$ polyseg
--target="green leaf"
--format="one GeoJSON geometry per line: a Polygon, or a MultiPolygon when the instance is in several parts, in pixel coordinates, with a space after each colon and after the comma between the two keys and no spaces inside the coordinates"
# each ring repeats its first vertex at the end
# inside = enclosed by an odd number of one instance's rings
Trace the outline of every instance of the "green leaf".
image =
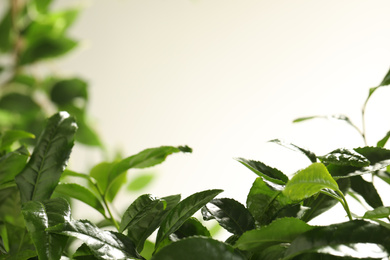
{"type": "Polygon", "coordinates": [[[4,183],[13,181],[16,175],[19,174],[26,164],[26,162],[29,156],[28,150],[23,146],[21,147],[15,151],[8,153],[0,158],[0,183],[2,184],[4,183]]]}
{"type": "Polygon", "coordinates": [[[331,163],[337,165],[342,165],[358,167],[364,167],[370,165],[370,161],[366,158],[353,150],[345,149],[337,149],[323,156],[317,157],[325,164],[329,164],[331,163]]]}
{"type": "Polygon", "coordinates": [[[211,237],[210,233],[206,227],[202,225],[202,223],[197,219],[193,217],[191,217],[185,221],[179,228],[178,230],[177,230],[168,237],[172,241],[178,241],[178,240],[193,236],[198,236],[211,237]]]}
{"type": "Polygon", "coordinates": [[[105,215],[105,210],[100,200],[97,195],[96,195],[88,189],[82,186],[75,183],[59,183],[56,188],[55,192],[78,200],[83,202],[100,212],[104,217],[105,215]]]}
{"type": "Polygon", "coordinates": [[[12,11],[10,7],[5,13],[0,23],[0,51],[6,53],[4,52],[9,52],[12,48],[13,42],[12,33],[13,35],[12,28],[12,11]]]}
{"type": "Polygon", "coordinates": [[[98,259],[143,259],[143,257],[138,254],[132,241],[124,235],[116,232],[106,231],[100,229],[90,222],[86,220],[73,220],[63,224],[47,229],[50,233],[51,232],[74,237],[79,239],[87,245],[98,259]]]}
{"type": "Polygon", "coordinates": [[[22,139],[30,138],[34,139],[36,137],[32,134],[21,130],[8,130],[10,131],[6,131],[1,137],[1,143],[0,150],[2,150],[6,149],[10,147],[16,142],[22,139]]]}
{"type": "Polygon", "coordinates": [[[387,217],[390,215],[390,207],[385,207],[381,206],[374,209],[375,210],[366,211],[363,217],[363,218],[370,219],[386,218],[387,217]]]}
{"type": "Polygon", "coordinates": [[[284,190],[283,189],[283,194],[290,198],[291,200],[298,201],[310,197],[324,189],[330,189],[336,191],[340,191],[337,183],[332,177],[329,173],[326,167],[321,163],[313,163],[308,167],[304,169],[297,172],[294,176],[287,184],[284,190]]]}
{"type": "Polygon", "coordinates": [[[35,250],[24,250],[16,253],[12,253],[5,255],[0,256],[0,259],[3,260],[27,260],[32,259],[37,256],[37,254],[35,250]]]}
{"type": "Polygon", "coordinates": [[[22,210],[23,215],[26,222],[26,226],[31,236],[37,251],[39,259],[44,260],[44,259],[51,260],[60,259],[63,250],[67,242],[67,237],[56,234],[50,234],[45,231],[48,227],[54,226],[58,224],[62,224],[66,221],[70,221],[70,208],[67,202],[63,199],[59,198],[53,199],[42,202],[34,201],[30,201],[24,204],[22,210]]]}
{"type": "Polygon", "coordinates": [[[159,244],[171,234],[177,230],[185,221],[220,193],[223,191],[215,189],[213,190],[208,190],[200,192],[193,194],[180,202],[170,211],[161,224],[161,225],[157,234],[155,250],[159,249],[159,244]]]}
{"type": "Polygon", "coordinates": [[[64,36],[59,38],[51,37],[46,37],[40,38],[35,41],[30,45],[21,53],[19,61],[19,65],[25,65],[29,64],[45,59],[57,57],[65,54],[77,46],[77,42],[74,40],[64,36]]]}
{"type": "Polygon", "coordinates": [[[387,164],[390,159],[390,150],[384,148],[378,147],[361,147],[359,148],[355,148],[354,150],[368,159],[371,163],[371,165],[380,164],[378,163],[386,162],[386,165],[382,167],[385,167],[389,164],[387,164]]]}
{"type": "Polygon", "coordinates": [[[245,206],[235,200],[226,198],[220,199],[214,199],[207,204],[202,209],[203,220],[209,220],[214,219],[218,221],[218,223],[228,231],[234,234],[240,235],[246,231],[250,230],[255,228],[255,221],[253,217],[250,213],[245,207],[245,206]]]}
{"type": "Polygon", "coordinates": [[[380,196],[377,191],[374,185],[370,182],[365,181],[361,176],[355,176],[351,178],[350,177],[351,183],[351,189],[355,192],[361,195],[364,199],[371,207],[375,208],[383,206],[383,203],[380,196]]]}
{"type": "Polygon", "coordinates": [[[310,260],[314,259],[327,260],[383,260],[383,258],[375,258],[367,257],[369,258],[363,257],[365,258],[358,257],[360,258],[349,256],[340,256],[322,253],[305,253],[294,257],[294,260],[310,260]]]}
{"type": "Polygon", "coordinates": [[[130,182],[126,189],[129,191],[138,191],[143,189],[151,183],[155,177],[155,175],[153,174],[143,174],[139,176],[138,176],[130,182]]]}
{"type": "Polygon", "coordinates": [[[73,254],[72,259],[77,260],[99,260],[93,254],[92,250],[85,244],[83,244],[76,250],[77,251],[73,254]]]}
{"type": "Polygon", "coordinates": [[[180,199],[180,195],[175,195],[162,198],[161,199],[155,198],[147,194],[145,194],[136,199],[128,208],[123,215],[120,226],[120,232],[123,232],[126,228],[128,231],[127,236],[131,239],[136,246],[138,253],[142,251],[144,244],[146,240],[158,227],[163,219],[170,210],[179,203],[180,199]]]}
{"type": "Polygon", "coordinates": [[[389,139],[390,137],[390,131],[388,131],[386,135],[379,141],[377,143],[377,147],[384,147],[389,139]]]}
{"type": "Polygon", "coordinates": [[[88,98],[88,92],[87,87],[88,87],[87,83],[83,80],[78,78],[74,78],[68,79],[61,80],[55,83],[51,90],[50,97],[52,101],[59,105],[65,105],[74,102],[78,98],[85,100],[89,99],[88,98]]]}
{"type": "Polygon", "coordinates": [[[49,199],[54,190],[57,185],[61,175],[65,168],[72,148],[74,143],[74,135],[77,129],[77,126],[73,118],[68,115],[70,114],[63,112],[59,112],[50,118],[44,131],[40,137],[31,157],[31,158],[21,173],[16,176],[15,180],[20,190],[22,202],[26,202],[32,200],[43,201],[41,200],[49,199]]]}
{"type": "Polygon", "coordinates": [[[385,76],[380,84],[380,86],[382,86],[389,85],[390,83],[390,69],[385,76]]]}
{"type": "Polygon", "coordinates": [[[251,230],[244,233],[238,240],[234,246],[242,250],[252,251],[256,251],[258,252],[270,246],[285,243],[289,243],[293,241],[296,237],[303,233],[312,229],[313,227],[298,219],[294,218],[282,218],[272,222],[270,225],[261,228],[257,230],[251,230]]]}
{"type": "Polygon", "coordinates": [[[302,234],[292,241],[291,245],[287,250],[284,259],[291,259],[298,255],[309,252],[312,252],[322,248],[329,247],[329,246],[334,248],[340,245],[349,245],[359,243],[368,243],[380,245],[388,252],[390,252],[390,230],[382,226],[361,220],[355,220],[347,222],[320,227],[315,228],[302,234]]]}
{"type": "Polygon", "coordinates": [[[331,119],[344,121],[356,129],[358,129],[357,128],[347,116],[342,114],[337,114],[337,115],[319,116],[313,116],[297,118],[298,119],[293,120],[293,123],[303,122],[303,121],[320,118],[321,119],[331,119]]]}
{"type": "Polygon", "coordinates": [[[39,106],[31,96],[19,93],[14,93],[10,93],[2,96],[0,100],[0,108],[2,109],[11,111],[17,113],[30,115],[36,113],[36,111],[41,109],[39,106]]]}
{"type": "Polygon", "coordinates": [[[152,258],[152,260],[167,260],[176,259],[197,260],[201,259],[214,260],[245,260],[246,258],[239,252],[229,245],[211,238],[201,237],[192,237],[183,239],[173,243],[163,248],[156,254],[152,258]]]}
{"type": "Polygon", "coordinates": [[[297,151],[302,153],[308,157],[308,158],[312,163],[317,162],[317,158],[315,154],[312,152],[306,149],[300,147],[296,145],[291,143],[287,143],[278,139],[275,139],[268,141],[271,142],[278,144],[294,151],[297,151]]]}
{"type": "Polygon", "coordinates": [[[273,221],[277,217],[279,212],[285,207],[292,203],[281,191],[276,189],[265,183],[261,177],[258,177],[254,182],[247,197],[246,205],[249,211],[259,225],[266,225],[273,221]]]}
{"type": "Polygon", "coordinates": [[[236,160],[244,165],[259,176],[273,183],[280,184],[284,184],[288,182],[288,177],[285,175],[279,170],[275,168],[270,167],[261,162],[252,160],[248,160],[241,158],[237,158],[236,160]]]}

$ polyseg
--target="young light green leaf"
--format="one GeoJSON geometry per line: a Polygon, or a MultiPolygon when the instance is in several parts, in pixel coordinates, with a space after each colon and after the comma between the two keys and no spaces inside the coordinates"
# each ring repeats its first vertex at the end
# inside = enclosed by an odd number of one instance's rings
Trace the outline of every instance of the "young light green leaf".
{"type": "Polygon", "coordinates": [[[127,190],[130,191],[137,191],[141,190],[147,186],[148,184],[152,182],[155,177],[155,175],[153,174],[143,174],[138,176],[134,179],[133,179],[127,187],[127,190]]]}
{"type": "Polygon", "coordinates": [[[381,206],[374,209],[375,210],[366,211],[363,217],[363,218],[370,219],[374,219],[385,218],[389,216],[390,216],[390,207],[385,207],[381,206]]]}
{"type": "Polygon", "coordinates": [[[55,192],[78,200],[83,202],[100,212],[104,217],[105,215],[105,210],[102,203],[101,202],[99,197],[88,189],[82,186],[75,183],[59,183],[56,188],[55,192]]]}
{"type": "Polygon", "coordinates": [[[298,201],[310,197],[324,189],[330,189],[336,191],[340,191],[337,183],[332,177],[329,173],[326,167],[321,163],[313,163],[308,167],[304,169],[297,172],[294,176],[287,184],[284,190],[283,189],[283,194],[290,198],[291,200],[298,201]]]}
{"type": "Polygon", "coordinates": [[[67,242],[67,237],[61,235],[48,233],[45,229],[58,224],[62,224],[70,220],[70,208],[66,200],[59,198],[52,199],[42,202],[34,201],[30,201],[24,204],[22,210],[23,215],[26,222],[26,226],[33,241],[38,254],[39,259],[44,260],[59,260],[67,242]]]}
{"type": "Polygon", "coordinates": [[[197,236],[211,237],[209,230],[204,226],[202,224],[199,220],[193,217],[190,217],[180,226],[178,230],[177,230],[168,237],[172,241],[177,241],[188,237],[197,236]]]}
{"type": "Polygon", "coordinates": [[[272,222],[278,216],[278,212],[285,207],[293,203],[292,201],[285,196],[281,191],[274,188],[266,184],[260,176],[254,182],[247,197],[246,205],[249,211],[259,225],[266,225],[272,222]]]}
{"type": "Polygon", "coordinates": [[[384,147],[389,139],[390,137],[390,131],[388,131],[386,135],[380,140],[377,142],[377,147],[384,147]]]}
{"type": "Polygon", "coordinates": [[[295,151],[303,153],[312,163],[317,162],[317,158],[315,154],[312,152],[306,149],[300,147],[296,145],[291,143],[287,143],[279,139],[275,139],[268,141],[275,143],[292,150],[295,151]]]}
{"type": "Polygon", "coordinates": [[[31,158],[21,173],[16,176],[15,180],[20,190],[22,202],[26,202],[32,200],[43,201],[41,200],[49,199],[59,181],[61,174],[65,168],[72,148],[74,143],[74,136],[77,129],[77,126],[74,119],[67,112],[59,112],[50,118],[44,131],[40,137],[31,157],[31,158]]]}
{"type": "Polygon", "coordinates": [[[214,219],[218,221],[218,223],[228,231],[234,234],[240,235],[246,231],[250,230],[255,228],[255,221],[253,217],[250,213],[245,207],[245,206],[235,200],[226,198],[220,199],[214,199],[207,204],[202,209],[203,220],[209,220],[214,219]]]}
{"type": "Polygon", "coordinates": [[[79,239],[85,243],[90,248],[94,255],[99,259],[145,259],[137,253],[134,243],[129,238],[122,234],[114,232],[101,230],[87,220],[73,220],[60,225],[59,225],[46,229],[50,232],[74,237],[79,239]]]}
{"type": "Polygon", "coordinates": [[[388,252],[390,252],[390,230],[382,226],[361,220],[354,220],[347,222],[325,226],[316,227],[302,234],[292,241],[291,245],[286,251],[284,260],[291,259],[301,254],[314,251],[329,246],[335,248],[340,245],[349,245],[359,243],[370,243],[380,245],[388,252]]]}
{"type": "Polygon", "coordinates": [[[129,207],[123,215],[120,226],[120,232],[126,229],[128,230],[127,236],[135,243],[138,252],[142,252],[144,244],[146,240],[158,227],[163,219],[170,210],[179,203],[180,199],[180,195],[176,195],[165,197],[160,199],[151,197],[151,196],[147,194],[141,196],[134,201],[129,207]]]}
{"type": "Polygon", "coordinates": [[[213,190],[208,190],[200,192],[193,194],[185,199],[179,203],[170,211],[161,224],[156,239],[155,251],[159,249],[159,244],[171,234],[177,230],[185,221],[220,193],[223,191],[215,189],[213,190]]]}
{"type": "Polygon", "coordinates": [[[252,160],[248,160],[243,158],[237,158],[236,160],[244,165],[259,176],[271,182],[278,184],[286,184],[289,178],[285,175],[279,170],[275,168],[270,167],[261,162],[252,160]]]}
{"type": "Polygon", "coordinates": [[[296,237],[303,233],[312,229],[313,227],[298,219],[294,218],[282,218],[274,221],[269,225],[256,230],[251,230],[244,233],[238,240],[234,246],[242,250],[259,252],[270,246],[279,244],[292,242],[296,237]]]}
{"type": "Polygon", "coordinates": [[[229,245],[211,238],[203,237],[189,237],[191,238],[186,238],[173,243],[161,249],[158,253],[153,256],[151,260],[165,260],[176,259],[197,260],[201,259],[214,260],[243,260],[247,259],[246,257],[229,245]]]}
{"type": "Polygon", "coordinates": [[[331,163],[337,165],[349,166],[360,167],[364,167],[370,165],[370,161],[366,158],[353,150],[345,149],[337,149],[323,156],[319,156],[318,158],[325,164],[329,164],[331,163]]]}
{"type": "Polygon", "coordinates": [[[6,149],[12,145],[17,141],[28,138],[34,139],[36,137],[32,134],[21,130],[7,130],[1,137],[1,143],[0,150],[2,150],[6,149]]]}

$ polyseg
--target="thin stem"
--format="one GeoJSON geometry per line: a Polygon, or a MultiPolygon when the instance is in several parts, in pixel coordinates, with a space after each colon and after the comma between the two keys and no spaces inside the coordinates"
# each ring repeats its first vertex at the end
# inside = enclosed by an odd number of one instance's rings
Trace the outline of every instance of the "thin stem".
{"type": "Polygon", "coordinates": [[[347,213],[349,220],[353,220],[352,217],[348,204],[345,197],[344,197],[343,193],[339,190],[337,191],[336,191],[339,196],[340,194],[340,196],[342,199],[344,203],[342,203],[343,206],[347,213]]]}

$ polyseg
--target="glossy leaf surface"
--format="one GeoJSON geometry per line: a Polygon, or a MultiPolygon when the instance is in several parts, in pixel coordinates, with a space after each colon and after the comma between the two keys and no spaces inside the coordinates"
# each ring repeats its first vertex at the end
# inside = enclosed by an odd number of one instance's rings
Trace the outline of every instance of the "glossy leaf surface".
{"type": "Polygon", "coordinates": [[[207,204],[202,209],[203,220],[209,220],[214,219],[218,221],[218,223],[228,231],[234,234],[240,235],[246,231],[250,230],[255,228],[255,221],[253,217],[247,209],[242,204],[235,200],[226,198],[220,199],[214,199],[207,204]]]}
{"type": "Polygon", "coordinates": [[[98,228],[93,224],[86,220],[74,220],[48,229],[49,232],[61,234],[77,238],[84,242],[91,250],[96,257],[102,259],[144,259],[138,253],[135,248],[135,246],[131,240],[122,234],[109,231],[105,231],[98,228]]]}
{"type": "Polygon", "coordinates": [[[370,165],[370,161],[366,158],[353,150],[343,149],[337,149],[329,153],[324,156],[319,157],[324,164],[328,164],[331,163],[337,165],[344,165],[358,167],[364,167],[370,165]]]}
{"type": "Polygon", "coordinates": [[[172,241],[177,241],[188,237],[197,236],[211,237],[210,233],[206,227],[202,225],[202,223],[197,219],[193,217],[190,217],[180,226],[178,230],[171,234],[169,238],[172,241]]]}
{"type": "Polygon", "coordinates": [[[77,127],[74,118],[70,117],[68,113],[60,112],[50,118],[44,131],[40,137],[31,157],[28,163],[21,173],[16,176],[15,180],[21,193],[21,199],[23,203],[30,200],[41,200],[49,199],[59,181],[61,174],[65,168],[72,148],[74,143],[74,137],[77,127]]]}
{"type": "Polygon", "coordinates": [[[29,153],[27,149],[23,146],[22,147],[15,151],[8,153],[1,157],[0,158],[0,184],[8,182],[13,181],[16,175],[20,173],[23,168],[24,168],[26,163],[29,156],[29,153]]]}
{"type": "Polygon", "coordinates": [[[317,227],[299,236],[293,241],[287,250],[284,259],[291,259],[300,254],[320,249],[328,246],[335,247],[339,245],[345,245],[357,243],[372,243],[380,245],[388,252],[390,252],[390,230],[384,227],[362,220],[355,220],[347,222],[321,227],[317,227]]]}
{"type": "Polygon", "coordinates": [[[277,169],[268,166],[261,162],[252,160],[249,160],[241,158],[239,158],[235,159],[244,165],[259,176],[271,182],[278,184],[283,184],[287,183],[288,179],[288,177],[282,173],[282,172],[277,169]]]}
{"type": "Polygon", "coordinates": [[[60,259],[64,248],[67,242],[67,237],[59,234],[51,234],[46,231],[47,228],[58,224],[62,224],[70,220],[70,208],[68,204],[64,199],[57,198],[42,202],[34,201],[30,201],[24,204],[22,210],[23,215],[26,222],[26,226],[33,241],[37,251],[39,259],[44,260],[53,260],[60,259]]]}
{"type": "Polygon", "coordinates": [[[339,188],[337,182],[332,178],[327,169],[322,163],[314,163],[306,168],[302,170],[297,172],[294,176],[287,184],[283,191],[283,195],[284,194],[292,200],[301,200],[309,197],[315,194],[324,189],[330,189],[338,192],[339,188]]]}
{"type": "Polygon", "coordinates": [[[105,215],[105,210],[103,206],[103,205],[98,197],[88,189],[83,186],[80,185],[75,183],[59,183],[56,188],[55,192],[78,200],[83,202],[100,212],[104,217],[105,215]]]}
{"type": "Polygon", "coordinates": [[[313,227],[298,219],[294,218],[283,218],[274,221],[269,225],[256,230],[251,230],[244,233],[238,240],[234,246],[242,250],[256,251],[260,251],[270,246],[283,243],[287,243],[292,241],[298,236],[303,233],[312,229],[313,227]]]}
{"type": "Polygon", "coordinates": [[[229,245],[219,241],[210,238],[202,237],[192,237],[177,241],[163,248],[156,254],[152,258],[152,260],[169,260],[176,259],[197,260],[201,259],[214,260],[245,260],[246,258],[239,252],[229,245]]]}
{"type": "Polygon", "coordinates": [[[223,191],[215,189],[216,190],[208,190],[196,193],[191,195],[179,203],[170,211],[162,222],[156,237],[156,244],[155,248],[158,249],[161,242],[165,239],[169,237],[169,235],[176,231],[185,221],[220,193],[223,191]]]}

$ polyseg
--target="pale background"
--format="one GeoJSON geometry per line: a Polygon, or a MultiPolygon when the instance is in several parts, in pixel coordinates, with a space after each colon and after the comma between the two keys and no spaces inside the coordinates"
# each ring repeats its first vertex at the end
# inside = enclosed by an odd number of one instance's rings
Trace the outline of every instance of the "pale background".
{"type": "MultiPolygon", "coordinates": [[[[60,73],[81,76],[90,82],[90,102],[89,111],[101,136],[112,156],[119,149],[126,157],[147,148],[165,145],[189,145],[195,151],[191,154],[177,154],[170,156],[166,162],[150,170],[128,172],[129,179],[145,172],[155,172],[159,177],[143,192],[161,196],[181,193],[183,198],[193,193],[212,188],[220,188],[226,190],[218,197],[232,197],[243,203],[256,175],[232,158],[237,157],[259,160],[290,174],[311,164],[304,156],[266,141],[277,137],[307,148],[320,155],[339,147],[356,147],[364,144],[356,131],[342,122],[320,120],[292,125],[292,119],[303,116],[343,113],[348,115],[357,125],[361,126],[360,110],[370,88],[379,84],[390,66],[390,1],[328,0],[272,0],[267,1],[199,0],[98,0],[80,2],[84,9],[71,34],[82,41],[82,47],[61,61],[56,68],[60,73]]],[[[384,88],[375,93],[367,108],[368,140],[372,146],[390,130],[389,109],[390,89],[384,88]]],[[[99,152],[78,148],[73,154],[70,167],[85,172],[100,159],[99,152]]],[[[124,210],[139,194],[123,193],[117,204],[118,210],[124,210]]],[[[338,221],[347,220],[342,212],[338,221]]],[[[65,6],[70,1],[61,1],[65,6]]]]}

